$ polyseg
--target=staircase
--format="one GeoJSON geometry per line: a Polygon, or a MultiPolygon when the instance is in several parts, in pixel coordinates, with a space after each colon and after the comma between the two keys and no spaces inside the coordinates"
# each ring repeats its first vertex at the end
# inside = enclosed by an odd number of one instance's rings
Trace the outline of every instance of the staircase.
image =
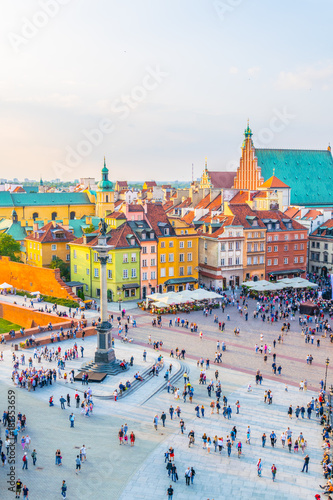
{"type": "Polygon", "coordinates": [[[66,290],[66,292],[71,299],[78,302],[80,301],[79,297],[72,291],[71,287],[70,287],[63,281],[61,277],[60,271],[59,269],[55,269],[55,271],[54,275],[56,280],[62,288],[66,290]]]}
{"type": "MultiPolygon", "coordinates": [[[[172,375],[169,379],[171,383],[171,386],[175,385],[183,375],[186,371],[189,376],[190,370],[190,369],[188,365],[183,362],[179,360],[178,360],[181,366],[179,370],[172,375]]],[[[151,398],[160,393],[167,388],[168,381],[165,381],[163,384],[147,397],[141,404],[141,406],[148,402],[151,398]]]]}
{"type": "Polygon", "coordinates": [[[127,367],[124,371],[120,366],[121,361],[118,360],[114,360],[116,361],[110,363],[104,364],[96,363],[92,361],[81,366],[80,371],[91,371],[101,373],[106,373],[109,375],[116,375],[129,369],[127,367]]]}

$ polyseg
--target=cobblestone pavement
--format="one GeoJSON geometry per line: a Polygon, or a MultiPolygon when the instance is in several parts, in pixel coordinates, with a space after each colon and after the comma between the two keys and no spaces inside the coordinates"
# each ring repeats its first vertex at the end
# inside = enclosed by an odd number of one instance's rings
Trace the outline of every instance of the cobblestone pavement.
{"type": "MultiPolygon", "coordinates": [[[[93,496],[99,499],[154,499],[166,497],[166,488],[170,483],[165,468],[163,454],[170,445],[174,445],[179,481],[175,486],[174,500],[218,498],[269,498],[276,499],[313,498],[323,480],[321,473],[321,428],[316,420],[288,420],[287,406],[308,403],[313,392],[301,393],[296,386],[304,378],[317,390],[325,372],[325,359],[332,349],[328,339],[323,339],[321,348],[305,345],[297,318],[282,345],[276,345],[277,361],[282,367],[282,377],[272,375],[270,358],[265,366],[262,355],[254,353],[254,344],[260,342],[260,333],[264,333],[264,341],[272,345],[281,328],[281,321],[270,326],[252,318],[254,304],[250,301],[250,318],[247,323],[232,306],[226,331],[222,334],[213,322],[213,316],[203,317],[202,312],[190,313],[188,320],[197,322],[203,333],[203,340],[196,334],[182,328],[168,328],[168,317],[163,317],[163,329],[151,327],[151,316],[138,310],[130,310],[137,317],[138,329],[129,329],[137,344],[130,346],[116,343],[117,356],[122,358],[121,348],[133,353],[136,360],[142,359],[143,344],[152,358],[158,354],[147,347],[148,334],[155,340],[164,340],[163,352],[168,363],[168,351],[177,347],[186,349],[186,362],[190,368],[190,379],[195,389],[194,404],[178,402],[165,391],[154,396],[142,405],[142,401],[156,390],[157,381],[147,383],[130,396],[118,402],[96,399],[93,415],[89,418],[82,416],[79,409],[71,408],[76,417],[74,430],[70,428],[68,408],[61,410],[58,405],[59,396],[68,389],[61,383],[32,392],[16,389],[16,412],[21,411],[26,414],[28,423],[27,432],[33,440],[29,449],[36,448],[38,454],[37,467],[33,468],[30,458],[28,471],[22,471],[22,451],[19,443],[16,448],[16,474],[30,489],[29,500],[61,498],[60,491],[61,481],[65,479],[68,486],[68,499],[87,499],[93,496]],[[223,354],[223,364],[218,367],[223,390],[233,408],[236,400],[240,399],[241,415],[233,414],[229,421],[208,411],[209,400],[205,386],[198,385],[199,371],[195,363],[200,355],[213,359],[217,339],[227,341],[227,352],[223,354]],[[311,458],[309,474],[301,474],[303,459],[301,454],[287,453],[278,441],[277,449],[261,448],[261,435],[264,430],[268,436],[273,429],[278,436],[290,425],[295,437],[301,430],[308,442],[308,452],[311,458]],[[204,431],[212,437],[216,434],[226,437],[233,425],[237,426],[244,453],[239,461],[233,449],[229,460],[224,449],[220,457],[212,448],[210,456],[202,448],[200,437],[204,431]],[[152,421],[155,413],[168,412],[169,404],[180,405],[187,430],[194,428],[197,437],[195,448],[188,449],[186,438],[180,434],[178,418],[172,422],[167,418],[166,427],[154,431],[152,421]],[[119,427],[126,422],[137,437],[135,447],[119,446],[117,436],[119,427]],[[79,474],[75,474],[75,457],[81,444],[86,444],[88,459],[79,474]],[[193,486],[185,487],[184,473],[187,466],[193,466],[197,472],[193,486]],[[205,419],[196,419],[194,409],[197,402],[206,406],[205,419]],[[273,406],[263,404],[263,391],[268,388],[273,391],[273,406]],[[263,386],[254,385],[254,373],[258,368],[264,373],[263,386]],[[57,448],[62,449],[63,467],[55,467],[54,455],[57,448]],[[260,456],[263,461],[263,478],[256,477],[256,461],[260,456]],[[270,475],[270,467],[274,461],[278,468],[277,481],[273,485],[270,475]],[[248,424],[252,430],[251,446],[245,445],[245,432],[248,424]],[[305,359],[310,352],[315,357],[312,366],[307,365],[305,359]],[[57,407],[48,407],[48,398],[53,393],[57,407]],[[236,325],[242,330],[237,338],[232,332],[236,325]],[[253,392],[247,393],[247,383],[252,383],[253,392]],[[290,390],[285,393],[285,380],[290,390]]],[[[5,360],[0,367],[0,413],[6,408],[7,390],[13,388],[10,378],[11,368],[11,346],[3,347],[5,360]]],[[[8,465],[0,469],[1,498],[16,498],[6,488],[8,465]]],[[[94,338],[85,339],[85,362],[90,355],[94,347],[94,338]]],[[[73,339],[60,344],[73,346],[73,339]]],[[[331,368],[328,372],[328,384],[331,384],[331,368]]],[[[5,430],[1,424],[1,437],[5,430]]],[[[208,370],[213,374],[215,366],[208,370]]],[[[222,317],[221,309],[217,314],[222,317]]]]}

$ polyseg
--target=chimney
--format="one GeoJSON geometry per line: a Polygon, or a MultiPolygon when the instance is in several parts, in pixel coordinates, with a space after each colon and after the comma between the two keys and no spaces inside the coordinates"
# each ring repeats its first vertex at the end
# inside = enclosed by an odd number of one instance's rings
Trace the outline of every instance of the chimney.
{"type": "Polygon", "coordinates": [[[33,225],[33,231],[36,232],[38,231],[39,227],[38,223],[34,222],[33,225]]]}

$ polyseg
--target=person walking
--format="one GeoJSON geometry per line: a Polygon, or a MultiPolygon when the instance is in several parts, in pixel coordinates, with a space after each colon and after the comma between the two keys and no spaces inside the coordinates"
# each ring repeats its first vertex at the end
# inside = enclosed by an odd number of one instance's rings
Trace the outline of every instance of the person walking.
{"type": "Polygon", "coordinates": [[[72,412],[70,416],[69,415],[70,425],[71,429],[73,427],[74,429],[74,424],[75,418],[72,412]]]}
{"type": "Polygon", "coordinates": [[[37,465],[36,464],[37,458],[37,453],[35,449],[34,449],[32,453],[31,452],[31,456],[33,461],[33,466],[37,465]]]}
{"type": "Polygon", "coordinates": [[[155,415],[154,419],[153,420],[154,427],[157,432],[158,424],[158,415],[155,415]]]}
{"type": "Polygon", "coordinates": [[[275,481],[276,473],[277,473],[277,469],[274,463],[271,468],[272,478],[273,482],[275,481]]]}
{"type": "Polygon", "coordinates": [[[188,467],[186,471],[185,472],[185,477],[186,485],[190,485],[190,479],[191,471],[189,467],[188,467]]]}
{"type": "Polygon", "coordinates": [[[29,490],[27,486],[25,484],[22,491],[23,491],[23,500],[28,500],[29,492],[29,490]]]}
{"type": "Polygon", "coordinates": [[[26,452],[25,452],[22,459],[23,463],[22,469],[24,470],[25,468],[27,471],[28,467],[28,457],[26,452]]]}
{"type": "Polygon", "coordinates": [[[81,469],[81,462],[80,455],[77,455],[76,460],[76,474],[78,474],[78,471],[82,470],[81,469]]]}
{"type": "Polygon", "coordinates": [[[23,484],[21,480],[18,477],[18,480],[16,482],[16,494],[15,498],[20,498],[21,493],[23,484]]]}
{"type": "Polygon", "coordinates": [[[70,407],[70,396],[71,395],[67,394],[67,407],[70,407]]]}
{"type": "Polygon", "coordinates": [[[308,454],[304,458],[304,462],[303,467],[301,471],[302,472],[304,472],[304,469],[307,474],[308,472],[308,467],[310,459],[308,454]]]}
{"type": "Polygon", "coordinates": [[[133,432],[133,430],[130,435],[130,440],[131,446],[134,446],[135,440],[135,436],[133,432]]]}
{"type": "Polygon", "coordinates": [[[66,499],[67,493],[67,486],[65,480],[63,480],[62,483],[61,489],[61,493],[63,498],[66,499]]]}
{"type": "Polygon", "coordinates": [[[260,457],[257,463],[257,473],[260,478],[262,474],[262,461],[260,457]]]}
{"type": "Polygon", "coordinates": [[[191,467],[191,471],[190,471],[191,473],[191,477],[190,475],[191,480],[191,484],[193,484],[194,478],[194,477],[196,473],[193,467],[191,467]]]}
{"type": "Polygon", "coordinates": [[[61,400],[59,400],[61,404],[61,409],[64,409],[65,411],[65,407],[64,404],[66,401],[64,397],[62,395],[60,399],[61,400]]]}
{"type": "Polygon", "coordinates": [[[174,491],[172,487],[172,485],[170,485],[168,489],[167,487],[167,492],[168,500],[172,500],[173,499],[173,495],[174,491]]]}
{"type": "Polygon", "coordinates": [[[262,436],[262,447],[265,447],[266,441],[266,436],[265,432],[262,436]]]}

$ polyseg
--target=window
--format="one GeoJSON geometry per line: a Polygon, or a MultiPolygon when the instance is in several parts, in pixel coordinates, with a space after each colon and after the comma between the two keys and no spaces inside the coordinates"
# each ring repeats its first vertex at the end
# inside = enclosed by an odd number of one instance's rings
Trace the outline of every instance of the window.
{"type": "Polygon", "coordinates": [[[233,259],[232,258],[228,258],[228,265],[231,266],[233,265],[233,259]]]}
{"type": "Polygon", "coordinates": [[[225,260],[223,257],[221,260],[221,266],[225,266],[225,260]]]}
{"type": "Polygon", "coordinates": [[[207,243],[205,240],[204,245],[204,249],[207,250],[207,243]]]}
{"type": "Polygon", "coordinates": [[[123,263],[128,263],[128,254],[126,253],[124,254],[123,255],[123,263]]]}
{"type": "Polygon", "coordinates": [[[279,237],[278,239],[278,235],[275,235],[274,237],[274,241],[278,241],[279,237]]]}
{"type": "Polygon", "coordinates": [[[272,260],[270,259],[268,259],[267,264],[269,266],[271,266],[272,262],[272,260]]]}
{"type": "Polygon", "coordinates": [[[284,237],[285,240],[288,240],[289,239],[289,235],[287,234],[285,234],[284,237]]]}
{"type": "MultiPolygon", "coordinates": [[[[254,233],[254,238],[258,238],[259,237],[259,233],[257,232],[254,233]]],[[[256,222],[256,221],[255,220],[255,222],[256,222]]]]}
{"type": "Polygon", "coordinates": [[[151,259],[150,261],[150,265],[153,266],[157,265],[156,264],[156,259],[151,259]]]}
{"type": "Polygon", "coordinates": [[[253,265],[257,265],[258,263],[258,257],[256,256],[254,257],[253,258],[253,265]]]}
{"type": "Polygon", "coordinates": [[[304,239],[305,238],[305,234],[303,233],[301,233],[301,239],[304,239]]]}
{"type": "Polygon", "coordinates": [[[52,261],[54,261],[58,258],[57,257],[56,255],[52,255],[52,261]]]}
{"type": "Polygon", "coordinates": [[[112,263],[112,255],[109,254],[108,257],[108,263],[112,263]]]}
{"type": "Polygon", "coordinates": [[[136,253],[132,253],[131,256],[131,262],[136,262],[136,253]]]}
{"type": "Polygon", "coordinates": [[[298,244],[295,244],[294,246],[294,250],[298,250],[298,244]]]}
{"type": "Polygon", "coordinates": [[[252,238],[252,233],[250,233],[252,232],[248,233],[248,238],[252,238]]]}
{"type": "Polygon", "coordinates": [[[228,236],[231,237],[233,236],[233,232],[231,231],[229,231],[228,236]]]}
{"type": "Polygon", "coordinates": [[[320,248],[320,242],[316,242],[316,248],[320,248]]]}
{"type": "Polygon", "coordinates": [[[274,265],[278,265],[278,259],[274,259],[274,265]]]}
{"type": "Polygon", "coordinates": [[[137,276],[137,272],[136,268],[132,268],[131,271],[131,276],[132,278],[136,278],[137,276]]]}
{"type": "Polygon", "coordinates": [[[192,253],[188,253],[187,256],[187,261],[190,262],[192,261],[192,253]]]}
{"type": "Polygon", "coordinates": [[[256,243],[254,243],[254,252],[257,252],[258,250],[258,244],[256,243]]]}
{"type": "Polygon", "coordinates": [[[166,276],[166,272],[165,268],[161,268],[160,273],[160,277],[165,277],[166,276]]]}
{"type": "Polygon", "coordinates": [[[112,270],[109,270],[108,268],[108,276],[107,274],[108,279],[112,279],[112,270]]]}
{"type": "Polygon", "coordinates": [[[294,263],[298,263],[298,257],[294,257],[294,263]]]}
{"type": "Polygon", "coordinates": [[[247,265],[251,265],[252,263],[252,259],[253,258],[249,257],[247,259],[247,265]]]}
{"type": "Polygon", "coordinates": [[[168,271],[169,277],[175,276],[174,275],[174,268],[172,267],[170,267],[168,271]]]}
{"type": "Polygon", "coordinates": [[[260,243],[260,251],[264,251],[264,243],[260,243]]]}
{"type": "Polygon", "coordinates": [[[312,246],[311,244],[312,248],[315,248],[315,243],[316,242],[312,241],[312,246]]]}
{"type": "MultiPolygon", "coordinates": [[[[32,253],[30,253],[30,258],[32,261],[32,253]]],[[[74,270],[74,272],[75,272],[75,271],[74,270]]]]}
{"type": "MultiPolygon", "coordinates": [[[[66,250],[69,250],[70,248],[68,244],[66,244],[66,250]]],[[[39,246],[38,244],[38,248],[39,250],[39,246]]]]}
{"type": "Polygon", "coordinates": [[[88,277],[90,273],[90,269],[88,268],[86,268],[86,274],[88,277]]]}
{"type": "Polygon", "coordinates": [[[182,253],[180,254],[179,255],[179,262],[184,262],[184,254],[182,253]]]}
{"type": "Polygon", "coordinates": [[[142,248],[142,253],[145,254],[147,253],[147,248],[148,247],[144,246],[142,248]]]}
{"type": "Polygon", "coordinates": [[[207,264],[207,257],[204,258],[204,263],[207,264]]]}
{"type": "Polygon", "coordinates": [[[288,245],[284,245],[284,251],[288,251],[288,245]]]}
{"type": "Polygon", "coordinates": [[[89,288],[87,284],[86,283],[85,288],[86,292],[90,291],[89,290],[89,288]]]}
{"type": "Polygon", "coordinates": [[[192,266],[188,266],[187,269],[187,274],[190,275],[192,274],[192,266]]]}
{"type": "Polygon", "coordinates": [[[94,277],[97,278],[99,277],[99,269],[98,268],[94,268],[94,277]]]}
{"type": "MultiPolygon", "coordinates": [[[[66,261],[69,261],[70,259],[70,254],[66,254],[66,261]]],[[[39,261],[39,257],[38,255],[38,259],[39,261]]]]}
{"type": "Polygon", "coordinates": [[[95,251],[94,254],[94,262],[98,262],[98,255],[95,251]]]}
{"type": "Polygon", "coordinates": [[[180,266],[182,267],[179,267],[179,276],[184,276],[184,267],[180,266]]]}
{"type": "Polygon", "coordinates": [[[302,256],[300,256],[299,261],[301,263],[305,262],[304,261],[304,257],[302,256]]]}
{"type": "Polygon", "coordinates": [[[285,257],[284,260],[284,264],[288,264],[288,258],[285,257]]]}
{"type": "Polygon", "coordinates": [[[328,249],[328,245],[326,242],[324,245],[324,249],[327,250],[328,249]]]}
{"type": "Polygon", "coordinates": [[[156,273],[157,272],[153,271],[151,273],[151,278],[152,280],[156,279],[156,273]]]}
{"type": "Polygon", "coordinates": [[[168,256],[168,261],[170,262],[174,262],[174,254],[172,253],[171,252],[168,256]]]}
{"type": "Polygon", "coordinates": [[[224,252],[225,250],[225,243],[221,243],[221,251],[224,252]]]}
{"type": "Polygon", "coordinates": [[[174,242],[172,241],[169,242],[169,247],[172,248],[174,247],[174,242]]]}
{"type": "Polygon", "coordinates": [[[86,254],[86,260],[89,260],[89,254],[86,254]]]}
{"type": "Polygon", "coordinates": [[[233,250],[233,242],[229,242],[228,246],[228,250],[231,251],[233,250]]]}
{"type": "Polygon", "coordinates": [[[240,265],[240,258],[238,257],[236,257],[235,265],[236,263],[236,265],[240,265]]]}
{"type": "Polygon", "coordinates": [[[74,259],[78,258],[77,257],[77,254],[75,249],[74,248],[73,255],[74,259]]]}
{"type": "Polygon", "coordinates": [[[236,250],[240,250],[240,243],[241,242],[237,241],[236,240],[235,245],[236,250]]]}
{"type": "Polygon", "coordinates": [[[304,243],[300,244],[300,249],[303,250],[304,250],[304,244],[302,244],[304,243]]]}
{"type": "Polygon", "coordinates": [[[298,234],[295,234],[294,236],[295,240],[296,240],[300,239],[298,238],[298,234]]]}
{"type": "Polygon", "coordinates": [[[146,238],[146,233],[142,233],[142,240],[145,240],[146,238]]]}
{"type": "Polygon", "coordinates": [[[247,251],[250,252],[252,251],[252,245],[253,244],[249,243],[247,245],[247,251]]]}
{"type": "Polygon", "coordinates": [[[154,244],[152,247],[151,245],[150,253],[155,253],[156,252],[156,248],[154,244]]]}
{"type": "Polygon", "coordinates": [[[161,243],[161,248],[165,248],[165,243],[163,240],[161,243]]]}
{"type": "Polygon", "coordinates": [[[184,248],[184,241],[180,241],[179,244],[179,248],[184,248]]]}
{"type": "Polygon", "coordinates": [[[260,264],[264,264],[264,256],[260,256],[259,259],[260,264]]]}
{"type": "Polygon", "coordinates": [[[142,267],[147,267],[147,261],[148,260],[144,259],[142,261],[142,267]]]}
{"type": "Polygon", "coordinates": [[[123,271],[123,279],[128,279],[128,271],[129,270],[125,269],[123,271]]]}
{"type": "Polygon", "coordinates": [[[164,235],[167,235],[165,236],[169,235],[169,228],[164,228],[164,235]]]}
{"type": "Polygon", "coordinates": [[[142,280],[145,281],[148,279],[148,273],[147,272],[143,272],[142,275],[142,280]]]}
{"type": "Polygon", "coordinates": [[[165,263],[166,261],[166,255],[165,254],[161,254],[160,257],[160,261],[161,263],[165,263]]]}
{"type": "Polygon", "coordinates": [[[278,246],[274,246],[274,252],[277,252],[278,250],[278,246]]]}
{"type": "Polygon", "coordinates": [[[268,236],[268,242],[271,242],[272,241],[272,237],[270,236],[268,236]]]}
{"type": "Polygon", "coordinates": [[[267,247],[267,252],[271,252],[272,251],[272,247],[270,246],[267,247]]]}
{"type": "Polygon", "coordinates": [[[192,241],[188,241],[187,246],[189,247],[187,248],[192,248],[192,241]]]}

